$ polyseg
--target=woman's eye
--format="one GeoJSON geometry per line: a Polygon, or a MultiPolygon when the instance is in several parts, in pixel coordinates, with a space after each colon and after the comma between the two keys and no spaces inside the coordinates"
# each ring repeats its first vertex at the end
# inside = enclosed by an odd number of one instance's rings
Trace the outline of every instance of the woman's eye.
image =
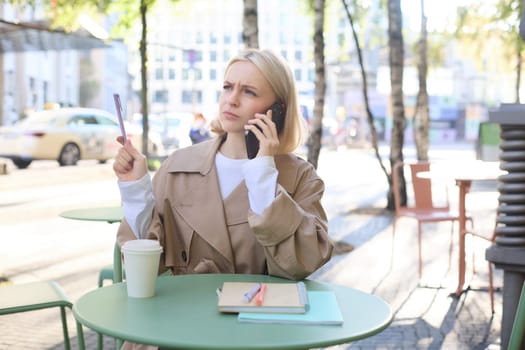
{"type": "Polygon", "coordinates": [[[245,90],[245,93],[252,96],[256,96],[256,93],[254,91],[250,90],[245,90]]]}
{"type": "Polygon", "coordinates": [[[227,90],[231,89],[231,86],[229,85],[223,85],[223,90],[227,90]]]}

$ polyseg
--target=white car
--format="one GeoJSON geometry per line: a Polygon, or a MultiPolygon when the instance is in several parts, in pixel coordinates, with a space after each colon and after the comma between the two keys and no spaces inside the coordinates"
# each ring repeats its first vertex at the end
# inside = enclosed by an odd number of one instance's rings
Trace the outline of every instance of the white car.
{"type": "MultiPolygon", "coordinates": [[[[87,108],[61,108],[35,112],[13,125],[0,128],[0,157],[11,159],[18,168],[27,168],[33,160],[57,160],[61,166],[76,165],[79,160],[93,159],[103,163],[115,156],[120,146],[116,140],[121,131],[116,116],[103,110],[87,108]]],[[[132,139],[136,147],[140,150],[142,143],[141,131],[126,122],[126,132],[132,139]]],[[[150,141],[149,150],[156,155],[160,155],[164,152],[160,136],[150,133],[150,141]]]]}

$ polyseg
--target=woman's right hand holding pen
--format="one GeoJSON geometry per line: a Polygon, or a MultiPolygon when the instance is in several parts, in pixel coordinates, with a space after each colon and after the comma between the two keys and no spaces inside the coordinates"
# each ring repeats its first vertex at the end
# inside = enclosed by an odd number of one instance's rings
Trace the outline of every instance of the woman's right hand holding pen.
{"type": "Polygon", "coordinates": [[[141,179],[147,172],[147,164],[146,157],[135,148],[129,139],[124,144],[122,136],[118,136],[117,141],[123,145],[118,152],[114,160],[113,169],[116,175],[120,181],[135,181],[141,179]]]}

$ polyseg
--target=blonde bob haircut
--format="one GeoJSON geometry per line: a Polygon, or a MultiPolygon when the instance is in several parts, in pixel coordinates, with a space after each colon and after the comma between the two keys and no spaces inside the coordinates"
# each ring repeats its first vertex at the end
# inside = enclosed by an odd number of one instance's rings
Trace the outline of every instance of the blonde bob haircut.
{"type": "MultiPolygon", "coordinates": [[[[288,65],[277,55],[270,50],[266,49],[247,49],[230,60],[225,71],[225,75],[234,63],[242,61],[247,61],[253,63],[267,80],[275,94],[278,102],[282,102],[286,106],[285,121],[283,130],[279,135],[280,145],[277,154],[284,154],[294,152],[303,142],[307,131],[305,122],[301,114],[299,109],[294,77],[292,72],[288,65]]],[[[217,118],[210,125],[213,132],[219,135],[226,134],[217,118]]]]}

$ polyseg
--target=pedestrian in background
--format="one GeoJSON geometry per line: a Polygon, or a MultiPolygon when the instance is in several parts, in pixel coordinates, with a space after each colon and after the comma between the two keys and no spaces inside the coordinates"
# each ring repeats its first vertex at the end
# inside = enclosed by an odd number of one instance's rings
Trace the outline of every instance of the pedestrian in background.
{"type": "Polygon", "coordinates": [[[210,139],[210,134],[207,128],[206,119],[202,113],[194,113],[194,117],[191,128],[189,134],[192,144],[200,143],[201,142],[210,139]]]}

